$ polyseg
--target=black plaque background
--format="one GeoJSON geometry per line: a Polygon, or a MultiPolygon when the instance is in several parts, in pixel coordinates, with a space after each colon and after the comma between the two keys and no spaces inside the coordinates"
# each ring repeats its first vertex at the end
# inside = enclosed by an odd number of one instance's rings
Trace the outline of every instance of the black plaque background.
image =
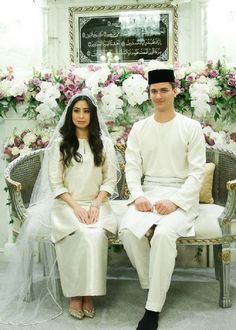
{"type": "Polygon", "coordinates": [[[160,14],[160,28],[163,34],[159,35],[144,36],[143,40],[139,40],[138,36],[131,37],[123,36],[121,34],[121,26],[119,20],[119,16],[102,16],[78,17],[79,43],[79,49],[78,58],[80,63],[94,63],[101,62],[100,56],[104,55],[108,52],[119,56],[121,62],[133,62],[138,60],[141,58],[147,60],[156,59],[162,61],[168,61],[170,56],[169,43],[169,13],[160,14]]]}

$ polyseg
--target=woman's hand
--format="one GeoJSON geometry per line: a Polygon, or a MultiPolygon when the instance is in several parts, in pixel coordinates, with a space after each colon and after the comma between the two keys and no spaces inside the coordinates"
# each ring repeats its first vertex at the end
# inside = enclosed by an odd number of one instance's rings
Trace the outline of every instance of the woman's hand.
{"type": "Polygon", "coordinates": [[[88,211],[88,216],[89,220],[88,220],[90,224],[97,222],[99,215],[99,207],[97,206],[93,206],[91,205],[88,211]]]}
{"type": "Polygon", "coordinates": [[[82,207],[78,205],[75,205],[73,208],[73,210],[76,216],[81,222],[86,223],[90,223],[88,222],[89,220],[89,216],[87,211],[82,207]]]}

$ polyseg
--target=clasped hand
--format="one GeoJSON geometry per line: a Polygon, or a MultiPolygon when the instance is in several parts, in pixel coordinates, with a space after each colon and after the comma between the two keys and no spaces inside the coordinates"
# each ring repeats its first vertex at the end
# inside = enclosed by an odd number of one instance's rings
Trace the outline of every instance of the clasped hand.
{"type": "Polygon", "coordinates": [[[175,204],[169,200],[162,200],[158,201],[153,204],[145,197],[140,197],[135,200],[135,206],[138,211],[145,212],[153,212],[154,210],[160,214],[162,215],[166,215],[171,213],[175,211],[178,208],[176,204],[175,204]]]}
{"type": "Polygon", "coordinates": [[[81,222],[87,224],[91,224],[95,223],[98,219],[99,215],[99,209],[100,208],[91,206],[88,210],[88,211],[84,208],[78,205],[79,206],[75,206],[73,209],[76,216],[81,222]]]}

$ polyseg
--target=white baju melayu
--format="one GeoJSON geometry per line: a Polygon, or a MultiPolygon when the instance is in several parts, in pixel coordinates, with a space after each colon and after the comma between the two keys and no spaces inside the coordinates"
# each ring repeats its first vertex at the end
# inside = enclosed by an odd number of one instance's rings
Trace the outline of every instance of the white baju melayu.
{"type": "Polygon", "coordinates": [[[176,255],[176,241],[179,236],[194,236],[194,220],[198,215],[199,192],[205,164],[205,145],[204,138],[200,124],[196,121],[178,113],[168,122],[160,123],[155,120],[154,115],[135,123],[129,135],[126,152],[126,177],[131,196],[129,209],[122,220],[119,230],[127,253],[133,265],[137,270],[142,288],[150,288],[146,305],[147,310],[161,311],[166,297],[174,267],[176,255]],[[179,208],[175,211],[167,215],[161,215],[156,212],[141,212],[136,210],[133,201],[140,196],[147,197],[151,203],[161,200],[169,200],[176,204],[179,208]],[[150,243],[145,235],[152,225],[156,225],[154,233],[150,243]]]}
{"type": "Polygon", "coordinates": [[[73,158],[69,167],[64,167],[60,150],[60,139],[56,142],[51,151],[49,167],[49,174],[50,184],[55,198],[51,213],[52,233],[51,238],[55,245],[60,276],[61,283],[64,296],[68,297],[81,296],[104,295],[106,292],[106,277],[107,261],[108,241],[107,236],[108,232],[115,234],[117,230],[117,223],[108,200],[102,203],[100,208],[98,221],[94,224],[88,225],[80,222],[69,205],[61,199],[56,197],[63,193],[68,192],[78,203],[82,207],[89,209],[91,202],[96,198],[100,191],[105,191],[112,195],[116,184],[116,157],[114,148],[112,142],[107,138],[103,136],[104,152],[105,161],[102,166],[98,167],[95,166],[92,152],[87,139],[79,139],[79,147],[78,152],[83,156],[83,161],[78,164],[73,158]]]}

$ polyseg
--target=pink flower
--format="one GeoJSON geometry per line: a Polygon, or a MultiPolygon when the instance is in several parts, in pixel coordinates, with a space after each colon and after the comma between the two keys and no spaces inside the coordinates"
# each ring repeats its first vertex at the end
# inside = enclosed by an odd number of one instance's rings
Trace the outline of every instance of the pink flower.
{"type": "Polygon", "coordinates": [[[14,138],[14,143],[18,148],[21,143],[21,138],[17,136],[17,137],[14,138]]]}
{"type": "Polygon", "coordinates": [[[62,84],[59,84],[58,88],[60,92],[63,92],[65,88],[66,87],[62,84]]]}
{"type": "Polygon", "coordinates": [[[236,132],[232,132],[230,135],[230,139],[232,139],[235,143],[236,141],[236,132]]]}
{"type": "Polygon", "coordinates": [[[213,146],[215,143],[215,141],[207,136],[207,135],[204,134],[206,143],[211,146],[213,146]]]}
{"type": "Polygon", "coordinates": [[[209,72],[209,76],[213,78],[217,77],[219,74],[218,70],[214,70],[216,69],[212,70],[209,72]]]}
{"type": "Polygon", "coordinates": [[[236,79],[235,78],[231,78],[228,80],[228,84],[231,86],[236,86],[236,79]]]}
{"type": "Polygon", "coordinates": [[[67,90],[65,93],[66,98],[69,99],[75,94],[70,90],[67,90]]]}
{"type": "Polygon", "coordinates": [[[214,63],[213,60],[208,60],[207,63],[207,65],[212,65],[214,63]]]}
{"type": "Polygon", "coordinates": [[[27,130],[23,131],[20,135],[22,139],[29,131],[30,130],[27,130]]]}

